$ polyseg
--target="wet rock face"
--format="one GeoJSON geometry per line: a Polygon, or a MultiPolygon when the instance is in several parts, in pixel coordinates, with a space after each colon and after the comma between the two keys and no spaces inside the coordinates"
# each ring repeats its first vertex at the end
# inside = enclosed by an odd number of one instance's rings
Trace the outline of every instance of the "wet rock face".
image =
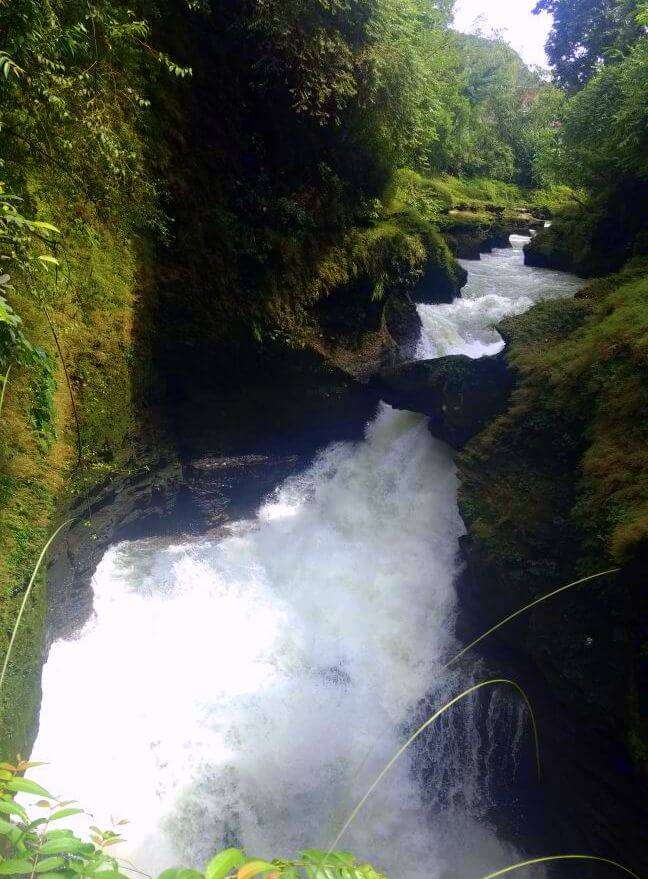
{"type": "Polygon", "coordinates": [[[430,429],[433,435],[459,449],[484,428],[486,424],[505,409],[513,386],[513,379],[503,355],[473,359],[463,355],[456,355],[433,360],[409,362],[400,366],[383,370],[372,382],[372,386],[380,395],[383,400],[396,408],[418,412],[430,416],[430,429]]]}
{"type": "Polygon", "coordinates": [[[178,461],[161,459],[150,472],[146,470],[114,480],[94,490],[90,496],[78,499],[67,513],[71,523],[57,539],[52,548],[47,572],[48,606],[46,644],[47,649],[56,638],[71,637],[88,619],[92,612],[92,593],[90,583],[99,562],[110,545],[129,537],[170,533],[179,494],[183,484],[182,470],[178,461]]]}
{"type": "Polygon", "coordinates": [[[399,296],[393,294],[385,301],[384,316],[387,330],[390,336],[399,347],[401,356],[405,358],[414,356],[421,330],[421,320],[415,305],[411,298],[406,293],[399,296]]]}
{"type": "Polygon", "coordinates": [[[460,293],[461,288],[466,284],[468,276],[467,271],[457,264],[449,266],[444,265],[432,259],[425,267],[422,278],[412,292],[412,298],[416,303],[435,304],[451,303],[460,293]]]}
{"type": "Polygon", "coordinates": [[[47,644],[60,637],[72,637],[92,614],[91,578],[108,547],[122,540],[185,534],[200,534],[242,518],[253,516],[267,494],[290,475],[307,466],[316,452],[333,440],[359,439],[378,405],[378,395],[310,350],[287,351],[282,347],[274,358],[268,350],[256,365],[247,362],[251,382],[245,387],[214,388],[210,395],[198,380],[194,397],[186,395],[174,411],[177,438],[167,451],[153,450],[146,465],[139,464],[133,472],[91,489],[87,495],[77,499],[66,513],[73,522],[52,547],[48,572],[47,644]]]}
{"type": "Polygon", "coordinates": [[[489,218],[476,214],[458,212],[451,216],[451,221],[445,226],[445,236],[455,256],[465,260],[481,260],[481,253],[489,253],[496,248],[506,249],[511,247],[510,236],[514,234],[527,235],[533,230],[541,229],[545,221],[525,212],[494,213],[489,218]]]}
{"type": "Polygon", "coordinates": [[[299,455],[277,456],[258,454],[223,457],[219,456],[209,456],[188,462],[184,467],[185,507],[187,518],[202,530],[207,527],[215,527],[251,515],[269,492],[299,468],[301,461],[299,455]]]}
{"type": "Polygon", "coordinates": [[[538,233],[524,248],[524,260],[526,265],[541,268],[553,269],[586,275],[588,272],[585,266],[580,264],[576,258],[573,249],[566,240],[562,239],[560,233],[553,226],[538,233]]]}

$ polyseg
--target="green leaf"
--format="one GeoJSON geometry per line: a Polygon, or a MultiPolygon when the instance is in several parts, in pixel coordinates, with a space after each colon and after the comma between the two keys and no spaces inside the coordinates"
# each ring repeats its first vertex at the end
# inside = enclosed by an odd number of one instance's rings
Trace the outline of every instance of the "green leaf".
{"type": "Polygon", "coordinates": [[[41,262],[54,265],[56,266],[60,265],[59,261],[54,257],[48,254],[44,254],[39,256],[38,258],[41,262]]]}
{"type": "Polygon", "coordinates": [[[79,853],[89,849],[94,852],[94,848],[74,837],[58,838],[48,840],[40,847],[40,854],[61,854],[65,853],[70,854],[79,853]]]}
{"type": "Polygon", "coordinates": [[[347,852],[340,852],[336,851],[329,853],[322,850],[312,849],[307,849],[302,852],[302,858],[309,863],[320,864],[325,864],[328,866],[344,866],[346,867],[355,866],[357,862],[354,856],[347,852]]]}
{"type": "Polygon", "coordinates": [[[57,811],[50,816],[50,822],[58,820],[78,814],[82,814],[84,810],[77,808],[65,808],[57,811]]]}
{"type": "Polygon", "coordinates": [[[33,864],[25,859],[13,858],[0,861],[0,875],[12,875],[31,874],[33,868],[33,864]]]}
{"type": "Polygon", "coordinates": [[[21,818],[23,821],[28,822],[28,815],[24,808],[17,803],[10,801],[0,800],[0,813],[15,815],[21,818]]]}
{"type": "Polygon", "coordinates": [[[203,875],[197,871],[185,868],[169,868],[161,873],[158,877],[158,879],[204,879],[203,875]]]}
{"type": "Polygon", "coordinates": [[[233,848],[229,848],[220,852],[209,861],[205,870],[205,879],[222,879],[232,872],[238,867],[245,862],[246,858],[244,852],[239,849],[233,848]]]}
{"type": "Polygon", "coordinates": [[[41,860],[34,869],[34,873],[40,873],[57,870],[60,867],[65,866],[65,859],[61,857],[49,857],[41,860]]]}
{"type": "Polygon", "coordinates": [[[54,799],[45,789],[35,782],[29,779],[23,778],[15,778],[5,783],[5,788],[11,791],[32,794],[44,797],[51,800],[54,799]]]}
{"type": "Polygon", "coordinates": [[[21,836],[21,831],[19,827],[12,823],[3,819],[0,819],[0,835],[11,837],[14,841],[21,836]]]}
{"type": "Polygon", "coordinates": [[[32,221],[31,225],[35,228],[44,231],[48,231],[52,232],[56,234],[60,234],[60,230],[52,224],[46,222],[40,221],[32,221]]]}
{"type": "Polygon", "coordinates": [[[276,865],[266,861],[254,859],[249,861],[239,868],[237,875],[237,879],[250,879],[264,873],[277,870],[276,865]]]}

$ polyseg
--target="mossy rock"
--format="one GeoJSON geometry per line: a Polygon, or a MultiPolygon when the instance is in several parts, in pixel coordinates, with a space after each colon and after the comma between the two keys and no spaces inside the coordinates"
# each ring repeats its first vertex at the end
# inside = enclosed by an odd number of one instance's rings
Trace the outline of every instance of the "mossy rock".
{"type": "Polygon", "coordinates": [[[505,360],[502,356],[472,359],[462,354],[432,360],[410,362],[394,368],[382,370],[372,385],[380,394],[383,400],[396,408],[419,412],[430,417],[430,429],[433,434],[456,448],[461,448],[489,422],[505,409],[513,382],[505,360]]]}

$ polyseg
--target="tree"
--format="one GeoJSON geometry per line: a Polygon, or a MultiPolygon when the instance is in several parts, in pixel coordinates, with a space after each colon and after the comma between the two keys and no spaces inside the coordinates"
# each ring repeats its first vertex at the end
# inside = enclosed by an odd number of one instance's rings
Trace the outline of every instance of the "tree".
{"type": "Polygon", "coordinates": [[[557,83],[571,92],[578,91],[603,65],[622,58],[641,35],[642,29],[637,20],[638,0],[538,0],[534,11],[537,15],[545,11],[553,16],[553,26],[546,45],[546,49],[557,83]]]}

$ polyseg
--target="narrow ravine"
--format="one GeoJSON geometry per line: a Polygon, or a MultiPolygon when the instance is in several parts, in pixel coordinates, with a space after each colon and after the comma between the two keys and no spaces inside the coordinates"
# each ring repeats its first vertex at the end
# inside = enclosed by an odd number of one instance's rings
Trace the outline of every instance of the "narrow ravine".
{"type": "MultiPolygon", "coordinates": [[[[417,717],[422,699],[438,701],[459,691],[464,677],[440,670],[454,649],[459,537],[463,530],[456,503],[456,477],[450,449],[430,436],[425,418],[382,407],[362,443],[329,445],[306,472],[281,484],[252,520],[235,523],[220,537],[182,543],[157,540],[121,544],[108,551],[93,580],[95,614],[75,639],[55,642],[44,671],[41,725],[32,758],[50,762],[34,776],[55,793],[84,802],[98,824],[129,818],[123,853],[148,872],[181,862],[200,866],[216,847],[236,841],[262,856],[287,855],[306,846],[325,847],[417,717]]],[[[482,820],[489,770],[514,773],[516,752],[527,733],[523,713],[509,696],[493,700],[492,710],[509,712],[511,765],[490,767],[491,743],[470,730],[473,701],[461,705],[461,730],[442,724],[413,756],[404,758],[380,787],[341,844],[395,877],[478,875],[509,863],[513,853],[482,820]]],[[[513,250],[498,250],[478,263],[465,263],[471,274],[462,298],[449,305],[419,307],[423,325],[418,357],[463,353],[479,356],[499,350],[503,344],[491,325],[507,314],[522,312],[541,298],[570,295],[579,285],[577,278],[523,266],[521,246],[528,239],[515,238],[513,250]]]]}

